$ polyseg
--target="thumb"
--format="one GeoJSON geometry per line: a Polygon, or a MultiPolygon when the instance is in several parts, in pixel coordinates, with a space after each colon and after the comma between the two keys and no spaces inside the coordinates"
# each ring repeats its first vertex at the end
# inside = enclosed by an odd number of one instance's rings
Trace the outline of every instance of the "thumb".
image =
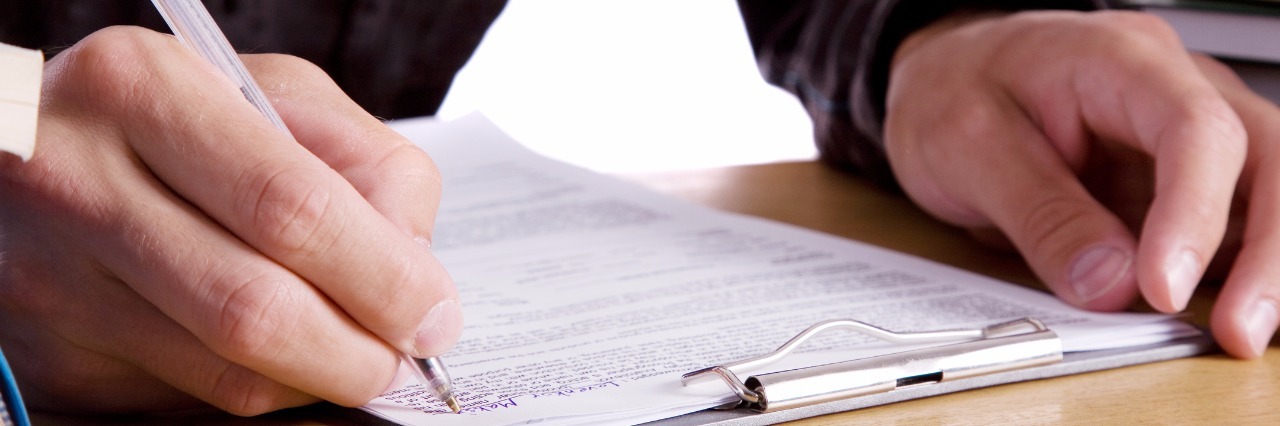
{"type": "Polygon", "coordinates": [[[1093,197],[1049,142],[1028,124],[1020,130],[1008,133],[1004,141],[994,142],[1003,146],[987,152],[1000,152],[999,158],[987,166],[971,169],[978,177],[968,193],[973,205],[1007,236],[1037,274],[1056,295],[1074,305],[1093,310],[1117,310],[1125,308],[1138,294],[1135,270],[1136,241],[1126,225],[1093,197]]]}
{"type": "Polygon", "coordinates": [[[966,108],[978,117],[962,121],[971,125],[958,127],[965,131],[946,134],[920,133],[912,126],[890,126],[886,146],[903,188],[920,206],[945,220],[970,229],[975,235],[984,235],[993,227],[1002,232],[1046,285],[1063,300],[1080,307],[1095,310],[1116,310],[1125,308],[1138,294],[1135,266],[1136,240],[1124,222],[1093,197],[1057,149],[1032,122],[1014,108],[978,102],[966,108]],[[923,141],[933,141],[924,147],[923,141]]]}

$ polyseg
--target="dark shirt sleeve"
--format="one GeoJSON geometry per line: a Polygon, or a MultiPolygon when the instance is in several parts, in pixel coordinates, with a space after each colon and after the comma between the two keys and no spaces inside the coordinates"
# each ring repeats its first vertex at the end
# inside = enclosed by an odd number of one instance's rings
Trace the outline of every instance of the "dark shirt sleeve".
{"type": "Polygon", "coordinates": [[[896,183],[884,153],[882,132],[890,61],[900,42],[909,34],[948,14],[961,9],[1025,10],[1030,9],[1064,9],[1087,10],[1105,7],[1103,0],[995,0],[973,1],[917,0],[815,0],[797,1],[739,0],[739,7],[761,72],[767,81],[796,95],[813,120],[815,140],[822,160],[836,167],[853,171],[886,187],[896,188],[896,183]]]}
{"type": "MultiPolygon", "coordinates": [[[[247,53],[286,53],[299,56],[323,68],[348,95],[370,113],[387,119],[435,114],[457,72],[464,65],[507,0],[281,0],[204,0],[206,7],[237,50],[247,53]]],[[[45,50],[46,54],[53,55],[93,32],[110,25],[136,25],[167,33],[163,19],[147,0],[0,0],[0,42],[45,50]]]]}

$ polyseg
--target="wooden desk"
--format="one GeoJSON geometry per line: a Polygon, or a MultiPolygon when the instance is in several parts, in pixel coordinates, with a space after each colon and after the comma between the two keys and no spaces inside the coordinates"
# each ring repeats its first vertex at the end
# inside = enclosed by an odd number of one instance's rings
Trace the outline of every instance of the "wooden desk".
{"type": "MultiPolygon", "coordinates": [[[[1280,424],[1280,349],[1275,340],[1261,360],[1241,361],[1222,355],[1210,355],[1065,377],[993,387],[803,420],[794,423],[799,425],[902,424],[960,425],[964,424],[1280,424]]],[[[902,196],[887,194],[864,182],[813,163],[801,162],[684,172],[625,176],[664,193],[725,210],[778,220],[920,256],[1004,280],[1040,288],[1031,271],[1016,256],[983,249],[973,243],[964,232],[931,219],[902,196]]],[[[1212,299],[1211,291],[1197,293],[1190,307],[1194,322],[1205,326],[1212,299]]]]}
{"type": "MultiPolygon", "coordinates": [[[[1261,360],[1240,361],[1213,355],[970,391],[799,421],[799,425],[912,424],[1280,424],[1280,348],[1272,347],[1261,360]]],[[[802,162],[695,171],[622,176],[664,193],[725,210],[778,220],[906,252],[1009,281],[1039,287],[1030,271],[1016,256],[980,249],[962,232],[933,220],[900,196],[886,194],[864,182],[813,163],[802,162]]],[[[196,417],[100,420],[76,419],[38,415],[36,424],[136,424],[360,424],[374,420],[355,411],[322,404],[243,420],[219,413],[196,417]]],[[[1195,320],[1203,324],[1211,301],[1209,295],[1198,294],[1192,305],[1195,320]]]]}

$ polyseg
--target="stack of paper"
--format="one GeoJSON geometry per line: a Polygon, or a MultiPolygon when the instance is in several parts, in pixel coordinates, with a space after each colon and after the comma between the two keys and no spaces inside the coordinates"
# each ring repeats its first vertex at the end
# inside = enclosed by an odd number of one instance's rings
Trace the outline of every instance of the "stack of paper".
{"type": "Polygon", "coordinates": [[[1280,38],[1280,1],[1272,0],[1125,0],[1121,3],[1159,16],[1164,19],[1176,30],[1186,47],[1190,50],[1224,58],[1280,64],[1280,46],[1274,42],[1280,38]]]}
{"type": "MultiPolygon", "coordinates": [[[[385,394],[363,409],[396,422],[421,424],[640,423],[697,411],[734,399],[721,382],[681,387],[680,375],[692,370],[768,352],[815,321],[849,317],[896,331],[974,328],[1023,317],[1036,317],[1059,333],[1068,352],[1123,347],[1196,334],[1197,330],[1163,315],[1096,314],[1073,310],[1049,295],[910,256],[787,225],[717,211],[666,198],[629,184],[537,156],[507,138],[479,115],[439,125],[421,121],[396,123],[397,129],[419,143],[435,158],[444,176],[444,194],[432,247],[458,283],[467,322],[461,342],[444,358],[454,378],[464,414],[454,415],[416,383],[385,394]]],[[[820,339],[790,361],[792,367],[845,360],[894,350],[860,335],[836,333],[820,339]]]]}

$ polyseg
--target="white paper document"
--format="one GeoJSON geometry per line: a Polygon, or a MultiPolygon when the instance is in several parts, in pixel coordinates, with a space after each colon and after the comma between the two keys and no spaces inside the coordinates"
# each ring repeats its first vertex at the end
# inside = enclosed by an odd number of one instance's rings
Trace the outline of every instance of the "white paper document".
{"type": "MultiPolygon", "coordinates": [[[[540,157],[511,141],[480,115],[449,122],[407,121],[393,125],[434,157],[444,177],[444,191],[432,248],[457,282],[467,323],[460,343],[442,358],[449,368],[463,412],[455,415],[414,381],[363,406],[364,410],[401,423],[430,425],[634,423],[655,420],[704,409],[735,399],[721,382],[681,387],[682,373],[771,351],[803,329],[820,320],[851,318],[899,332],[976,328],[1024,317],[1038,318],[1059,334],[1067,351],[1093,350],[1159,342],[1194,334],[1198,331],[1165,315],[1095,314],[1072,309],[1049,295],[911,256],[788,225],[718,211],[657,195],[637,186],[540,157]]],[[[805,346],[789,367],[828,363],[898,350],[855,333],[830,333],[805,346]]]]}

